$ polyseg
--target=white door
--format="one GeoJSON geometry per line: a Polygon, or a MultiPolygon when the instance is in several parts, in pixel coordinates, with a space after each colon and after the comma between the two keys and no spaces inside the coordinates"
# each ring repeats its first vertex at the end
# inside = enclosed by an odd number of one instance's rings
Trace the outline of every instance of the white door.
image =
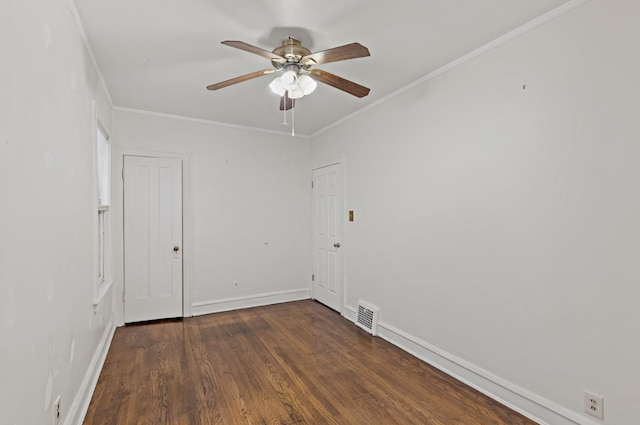
{"type": "Polygon", "coordinates": [[[337,164],[313,170],[313,218],[313,234],[312,238],[314,270],[313,287],[313,298],[320,302],[337,311],[342,311],[342,270],[341,241],[343,220],[342,219],[342,201],[341,164],[337,164]]]}
{"type": "Polygon", "coordinates": [[[125,156],[123,177],[124,181],[124,255],[125,323],[177,317],[183,316],[182,255],[182,164],[180,159],[133,156],[125,156]]]}

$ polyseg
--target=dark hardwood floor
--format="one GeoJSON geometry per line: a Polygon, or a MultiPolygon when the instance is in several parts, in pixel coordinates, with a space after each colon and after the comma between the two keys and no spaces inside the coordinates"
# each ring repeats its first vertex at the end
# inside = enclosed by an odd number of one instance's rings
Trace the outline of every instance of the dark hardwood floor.
{"type": "Polygon", "coordinates": [[[530,424],[534,423],[379,338],[372,337],[333,311],[313,301],[303,301],[171,321],[129,326],[117,329],[85,420],[85,425],[246,424],[326,424],[347,425],[434,424],[443,425],[530,424]]]}

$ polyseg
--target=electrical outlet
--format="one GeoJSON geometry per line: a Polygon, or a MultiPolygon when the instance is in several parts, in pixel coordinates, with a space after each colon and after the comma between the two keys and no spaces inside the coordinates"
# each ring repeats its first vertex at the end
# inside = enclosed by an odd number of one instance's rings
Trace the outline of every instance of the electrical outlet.
{"type": "Polygon", "coordinates": [[[53,409],[54,413],[54,425],[58,425],[60,424],[61,414],[61,397],[62,396],[58,395],[54,403],[53,409]]]}
{"type": "Polygon", "coordinates": [[[602,396],[596,394],[589,391],[585,390],[584,395],[584,408],[586,413],[599,419],[604,419],[604,400],[602,396]]]}

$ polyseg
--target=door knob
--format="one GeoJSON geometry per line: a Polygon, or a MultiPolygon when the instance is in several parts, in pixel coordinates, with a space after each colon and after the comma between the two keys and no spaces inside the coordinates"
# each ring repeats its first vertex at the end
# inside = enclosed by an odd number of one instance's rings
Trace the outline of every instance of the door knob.
{"type": "Polygon", "coordinates": [[[341,246],[340,243],[335,243],[333,245],[335,248],[339,248],[341,246]]]}
{"type": "Polygon", "coordinates": [[[179,245],[178,247],[177,245],[173,247],[173,251],[176,252],[178,252],[180,248],[179,249],[179,245]]]}

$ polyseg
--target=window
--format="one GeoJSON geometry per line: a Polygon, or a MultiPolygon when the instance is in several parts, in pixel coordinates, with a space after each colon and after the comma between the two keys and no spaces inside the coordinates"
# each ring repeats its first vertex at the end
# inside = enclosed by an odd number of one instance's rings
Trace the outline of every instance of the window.
{"type": "Polygon", "coordinates": [[[97,144],[97,160],[98,208],[104,210],[108,210],[110,202],[110,175],[109,171],[110,163],[110,148],[108,138],[100,126],[97,126],[97,132],[96,136],[97,144]]]}
{"type": "Polygon", "coordinates": [[[94,292],[94,303],[98,304],[111,285],[111,273],[110,198],[111,193],[110,188],[111,177],[110,174],[110,145],[109,138],[106,132],[95,117],[96,137],[95,141],[96,155],[97,209],[97,224],[96,229],[97,233],[96,260],[96,271],[97,275],[96,288],[94,292]]]}

